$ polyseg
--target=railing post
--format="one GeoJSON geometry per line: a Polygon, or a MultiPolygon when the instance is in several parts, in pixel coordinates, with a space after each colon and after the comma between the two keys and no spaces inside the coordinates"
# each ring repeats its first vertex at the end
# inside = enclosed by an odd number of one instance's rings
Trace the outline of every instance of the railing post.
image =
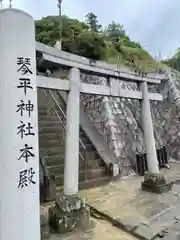
{"type": "Polygon", "coordinates": [[[65,156],[65,160],[64,181],[64,194],[67,195],[73,195],[77,193],[78,192],[78,188],[79,166],[79,126],[80,104],[80,73],[79,69],[73,67],[70,71],[69,76],[70,86],[70,90],[68,94],[67,109],[66,135],[65,156]]]}
{"type": "Polygon", "coordinates": [[[40,240],[40,219],[39,184],[39,157],[38,134],[37,101],[36,70],[35,41],[35,31],[34,20],[27,13],[14,9],[5,9],[0,11],[0,104],[0,111],[1,115],[0,120],[0,187],[1,191],[0,204],[0,240],[7,240],[13,239],[17,240],[40,240]]]}

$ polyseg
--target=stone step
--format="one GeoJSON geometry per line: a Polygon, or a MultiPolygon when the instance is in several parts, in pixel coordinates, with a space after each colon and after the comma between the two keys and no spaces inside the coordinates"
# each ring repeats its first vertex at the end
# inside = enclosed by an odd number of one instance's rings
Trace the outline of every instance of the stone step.
{"type": "Polygon", "coordinates": [[[47,167],[49,174],[58,175],[60,175],[64,173],[64,164],[57,164],[59,165],[55,165],[49,166],[47,167]]]}
{"type": "MultiPolygon", "coordinates": [[[[43,146],[47,146],[46,145],[46,141],[50,140],[54,140],[54,144],[56,144],[55,142],[57,141],[57,145],[58,144],[64,144],[64,140],[62,139],[66,136],[62,136],[62,134],[65,135],[65,132],[61,132],[63,131],[63,129],[59,129],[57,125],[57,127],[53,125],[51,126],[44,126],[40,128],[39,129],[39,142],[43,144],[43,146]],[[58,142],[59,140],[59,143],[58,142]]],[[[85,139],[80,138],[80,139],[83,143],[84,146],[85,144],[86,151],[94,151],[95,149],[95,148],[88,138],[83,138],[85,139]]],[[[81,144],[80,145],[80,150],[84,151],[83,150],[83,148],[81,144]]],[[[47,144],[48,147],[50,145],[48,144],[47,144]]]]}
{"type": "MultiPolygon", "coordinates": [[[[86,175],[86,181],[94,179],[97,179],[105,176],[105,169],[101,168],[103,169],[100,168],[99,169],[95,169],[87,170],[86,175]]],[[[58,185],[62,186],[64,182],[64,174],[59,174],[61,175],[57,175],[55,176],[56,180],[56,186],[60,186],[58,185]]],[[[84,172],[83,170],[79,172],[79,182],[81,182],[85,181],[85,170],[84,172]]]]}
{"type": "MultiPolygon", "coordinates": [[[[102,186],[108,184],[112,179],[112,177],[107,175],[108,176],[105,176],[89,180],[83,181],[79,183],[79,187],[80,191],[82,189],[86,189],[96,187],[102,186]]],[[[57,188],[58,190],[58,187],[57,188]]]]}
{"type": "Polygon", "coordinates": [[[80,182],[86,180],[84,179],[88,180],[95,179],[103,176],[107,173],[106,172],[105,168],[93,168],[95,169],[80,170],[79,179],[80,182]]]}
{"type": "Polygon", "coordinates": [[[104,162],[101,158],[97,158],[92,160],[88,159],[87,160],[87,167],[90,168],[97,168],[102,167],[107,168],[107,167],[104,162]]]}
{"type": "Polygon", "coordinates": [[[63,129],[62,128],[60,125],[56,125],[48,126],[44,125],[44,126],[39,125],[39,134],[44,133],[53,133],[62,132],[63,129]]]}
{"type": "MultiPolygon", "coordinates": [[[[52,127],[57,126],[57,128],[60,127],[62,127],[64,131],[64,128],[59,120],[56,119],[55,121],[55,119],[51,121],[52,120],[45,119],[43,120],[41,120],[37,123],[39,124],[39,128],[46,127],[44,128],[48,127],[52,127]]],[[[79,136],[82,140],[87,141],[87,143],[91,143],[91,142],[83,130],[80,129],[79,136]]],[[[66,124],[65,122],[64,124],[66,124]]]]}
{"type": "Polygon", "coordinates": [[[65,146],[65,141],[61,138],[60,140],[58,135],[58,139],[48,139],[45,137],[43,137],[39,138],[39,147],[42,148],[44,147],[45,149],[45,147],[48,148],[59,146],[65,146]]]}
{"type": "Polygon", "coordinates": [[[47,115],[47,112],[48,108],[44,107],[45,108],[41,107],[38,107],[38,115],[47,115]]]}
{"type": "MultiPolygon", "coordinates": [[[[62,139],[50,140],[46,138],[40,138],[39,142],[39,146],[40,150],[43,154],[43,155],[47,156],[49,155],[53,155],[57,153],[63,153],[64,155],[65,147],[65,140],[62,139]]],[[[87,149],[84,149],[80,143],[79,147],[79,151],[83,156],[87,153],[87,149]]]]}
{"type": "Polygon", "coordinates": [[[60,164],[64,164],[64,154],[59,154],[57,155],[49,156],[46,158],[46,162],[47,166],[52,166],[60,164]]]}
{"type": "Polygon", "coordinates": [[[100,158],[100,157],[97,151],[96,150],[88,151],[88,148],[87,151],[85,153],[85,158],[89,160],[95,160],[100,158]]]}
{"type": "MultiPolygon", "coordinates": [[[[80,169],[89,168],[87,169],[96,168],[94,169],[101,167],[107,168],[106,167],[106,166],[101,158],[98,158],[93,160],[87,159],[84,161],[79,157],[79,167],[80,169]]],[[[60,155],[47,156],[48,162],[48,166],[53,168],[54,167],[58,166],[62,164],[64,164],[64,154],[58,154],[60,155]],[[63,163],[62,161],[63,158],[63,163]]]]}
{"type": "MultiPolygon", "coordinates": [[[[62,124],[57,121],[56,122],[46,121],[40,121],[39,124],[39,131],[40,135],[42,131],[42,133],[50,132],[51,129],[54,133],[54,131],[57,127],[57,130],[61,132],[66,130],[64,128],[62,125],[62,124]],[[45,132],[44,130],[45,128],[45,132]]],[[[79,136],[82,142],[89,145],[90,147],[93,146],[93,145],[87,136],[83,133],[83,138],[81,133],[80,131],[79,136]]]]}
{"type": "MultiPolygon", "coordinates": [[[[64,159],[65,155],[63,153],[61,154],[53,155],[51,156],[43,155],[43,152],[40,151],[40,156],[45,157],[46,157],[47,161],[47,165],[50,166],[59,165],[60,163],[64,164],[64,159]]],[[[89,168],[94,168],[98,167],[97,168],[102,166],[103,167],[105,166],[102,164],[101,163],[102,160],[100,159],[93,159],[95,160],[86,159],[87,163],[86,161],[86,166],[89,168]]],[[[84,168],[85,163],[84,162],[79,156],[79,163],[81,168],[84,168]]]]}
{"type": "MultiPolygon", "coordinates": [[[[53,155],[55,156],[47,157],[46,160],[47,168],[49,169],[50,173],[55,174],[62,174],[64,170],[64,155],[53,155]]],[[[100,160],[98,160],[91,162],[92,161],[88,161],[86,164],[86,168],[89,169],[97,169],[101,168],[105,170],[106,172],[106,166],[102,166],[100,163],[100,160]]],[[[80,160],[79,163],[79,169],[83,170],[85,168],[85,164],[84,161],[80,160]]]]}
{"type": "Polygon", "coordinates": [[[43,156],[51,156],[60,154],[64,154],[65,148],[64,146],[55,146],[50,148],[45,147],[47,148],[40,148],[39,152],[40,151],[42,155],[43,156]]]}
{"type": "Polygon", "coordinates": [[[59,132],[50,132],[44,133],[46,132],[40,133],[39,134],[39,142],[42,141],[43,138],[43,141],[50,140],[60,140],[64,141],[63,139],[65,138],[65,134],[63,132],[57,131],[59,132]]]}
{"type": "MultiPolygon", "coordinates": [[[[57,165],[52,165],[47,167],[48,170],[50,174],[59,175],[63,174],[64,172],[64,164],[55,164],[57,165]]],[[[79,167],[79,171],[81,168],[81,171],[84,167],[84,163],[83,165],[82,161],[80,161],[79,167]]]]}
{"type": "Polygon", "coordinates": [[[57,119],[57,120],[50,121],[48,120],[42,120],[38,121],[39,126],[50,126],[57,125],[62,126],[61,122],[59,122],[61,121],[57,119]]]}
{"type": "MultiPolygon", "coordinates": [[[[110,176],[103,176],[105,177],[101,177],[94,179],[88,180],[80,182],[79,183],[79,187],[80,191],[82,189],[86,189],[96,187],[102,186],[108,184],[112,179],[112,177],[110,176]]],[[[58,192],[59,192],[63,191],[64,187],[63,188],[63,184],[59,185],[56,185],[56,188],[58,192]]]]}
{"type": "Polygon", "coordinates": [[[80,149],[80,152],[83,157],[83,160],[84,158],[87,162],[89,167],[94,166],[95,166],[96,163],[96,166],[102,166],[104,167],[105,165],[101,163],[104,163],[101,158],[97,152],[98,151],[93,150],[95,151],[89,151],[89,153],[86,149],[85,151],[80,149]]]}
{"type": "Polygon", "coordinates": [[[39,122],[42,121],[53,121],[51,122],[55,121],[58,121],[58,117],[57,116],[47,115],[43,115],[39,114],[38,116],[38,120],[39,122]]]}

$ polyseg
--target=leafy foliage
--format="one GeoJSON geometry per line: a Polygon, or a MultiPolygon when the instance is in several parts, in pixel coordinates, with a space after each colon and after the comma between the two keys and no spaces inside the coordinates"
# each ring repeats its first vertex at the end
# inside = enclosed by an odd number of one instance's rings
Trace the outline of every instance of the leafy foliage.
{"type": "Polygon", "coordinates": [[[176,70],[180,71],[180,49],[179,47],[176,51],[176,52],[172,58],[162,61],[164,63],[170,67],[175,69],[176,70]]]}
{"type": "Polygon", "coordinates": [[[120,39],[125,37],[125,31],[122,25],[118,24],[113,21],[112,23],[108,25],[109,26],[105,29],[104,33],[108,40],[115,42],[119,42],[120,39]]]}
{"type": "Polygon", "coordinates": [[[89,27],[90,30],[94,32],[99,32],[102,27],[99,23],[97,19],[97,17],[94,13],[90,12],[92,13],[88,13],[86,16],[86,22],[89,27]]]}
{"type": "Polygon", "coordinates": [[[145,70],[146,69],[153,68],[153,69],[157,67],[157,65],[153,58],[142,48],[140,44],[131,40],[127,35],[122,25],[114,22],[111,23],[103,30],[101,25],[98,20],[96,15],[93,13],[88,13],[85,18],[86,20],[85,22],[81,22],[76,19],[72,19],[65,16],[60,17],[58,16],[48,16],[36,21],[36,40],[49,45],[54,46],[55,42],[60,39],[60,27],[62,31],[62,46],[63,50],[86,57],[90,58],[94,60],[103,60],[114,63],[127,65],[131,67],[145,70]]]}

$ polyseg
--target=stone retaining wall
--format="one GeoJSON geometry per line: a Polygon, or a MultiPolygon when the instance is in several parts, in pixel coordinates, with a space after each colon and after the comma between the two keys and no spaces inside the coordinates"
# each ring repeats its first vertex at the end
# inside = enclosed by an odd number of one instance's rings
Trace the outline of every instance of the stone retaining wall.
{"type": "MultiPolygon", "coordinates": [[[[81,100],[84,104],[86,113],[97,129],[124,166],[124,175],[128,175],[132,173],[132,169],[135,169],[136,165],[136,152],[143,153],[145,150],[143,135],[140,116],[140,104],[139,100],[120,98],[111,98],[94,95],[81,95],[81,100]]],[[[164,100],[161,102],[151,101],[152,116],[153,120],[155,138],[156,142],[156,147],[158,148],[164,145],[168,146],[169,153],[171,157],[177,160],[180,160],[180,152],[179,148],[180,140],[180,126],[179,122],[180,116],[180,74],[174,71],[170,71],[167,73],[169,77],[168,80],[162,80],[160,85],[149,85],[148,87],[150,92],[157,92],[163,94],[164,100]]],[[[107,79],[101,77],[82,75],[83,82],[96,84],[99,85],[107,85],[107,79]]],[[[134,91],[139,89],[137,83],[126,82],[120,81],[120,85],[125,89],[134,91]]]]}

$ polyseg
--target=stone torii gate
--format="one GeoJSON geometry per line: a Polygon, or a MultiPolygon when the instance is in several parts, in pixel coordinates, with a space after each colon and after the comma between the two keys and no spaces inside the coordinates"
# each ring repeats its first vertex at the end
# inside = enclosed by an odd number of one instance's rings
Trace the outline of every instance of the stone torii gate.
{"type": "MultiPolygon", "coordinates": [[[[85,93],[119,97],[132,98],[141,100],[142,106],[142,119],[145,143],[147,151],[148,171],[153,174],[159,175],[158,163],[156,153],[152,121],[149,100],[155,100],[162,101],[162,95],[148,92],[147,83],[160,83],[161,78],[141,77],[120,72],[108,71],[107,75],[111,78],[109,86],[101,86],[90,84],[82,83],[80,77],[80,72],[81,66],[72,66],[69,75],[69,81],[66,81],[54,78],[40,76],[36,76],[36,61],[35,50],[37,46],[35,40],[35,29],[34,20],[27,13],[14,9],[5,9],[0,11],[0,100],[1,123],[0,152],[1,156],[0,167],[1,184],[0,211],[1,216],[0,227],[0,239],[3,240],[13,239],[18,240],[40,240],[39,185],[39,160],[37,102],[37,87],[63,90],[68,92],[67,113],[67,131],[65,151],[64,194],[68,196],[76,195],[78,191],[79,140],[79,129],[80,93],[85,93]],[[139,82],[141,91],[131,91],[120,89],[116,79],[110,77],[128,79],[139,82]]],[[[57,62],[59,60],[58,56],[54,56],[57,62]]],[[[49,48],[42,50],[47,53],[49,48]]],[[[54,58],[51,53],[49,57],[54,58]]]]}

